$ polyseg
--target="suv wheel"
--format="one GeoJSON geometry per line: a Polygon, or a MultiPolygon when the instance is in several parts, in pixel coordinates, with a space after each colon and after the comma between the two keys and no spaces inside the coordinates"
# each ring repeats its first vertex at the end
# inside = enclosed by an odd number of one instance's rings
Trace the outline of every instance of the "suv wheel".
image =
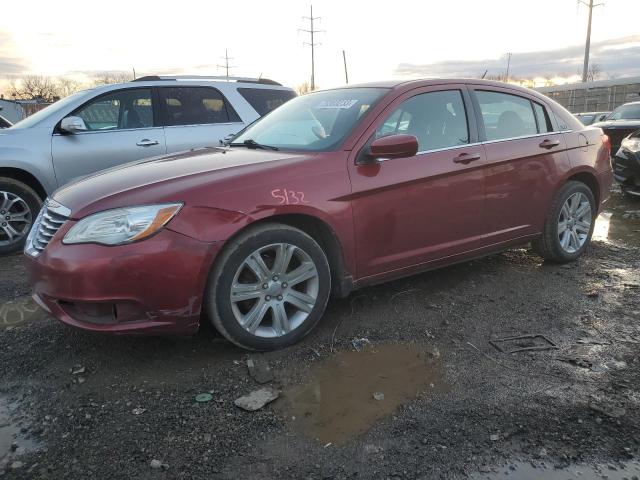
{"type": "Polygon", "coordinates": [[[556,195],[545,224],[542,236],[532,242],[533,249],[546,259],[557,262],[568,262],[576,259],[585,251],[590,241],[595,224],[596,207],[593,193],[585,184],[575,181],[570,181],[565,184],[556,195]]]}
{"type": "Polygon", "coordinates": [[[42,202],[37,193],[29,186],[19,181],[10,178],[0,177],[0,254],[12,253],[22,249],[33,222],[41,207],[42,202]]]}
{"type": "Polygon", "coordinates": [[[324,312],[331,288],[331,278],[328,262],[324,251],[310,236],[298,229],[279,224],[265,224],[250,229],[226,245],[211,274],[205,297],[206,314],[217,330],[230,341],[244,348],[255,350],[271,350],[286,347],[298,341],[314,327],[324,312]]]}

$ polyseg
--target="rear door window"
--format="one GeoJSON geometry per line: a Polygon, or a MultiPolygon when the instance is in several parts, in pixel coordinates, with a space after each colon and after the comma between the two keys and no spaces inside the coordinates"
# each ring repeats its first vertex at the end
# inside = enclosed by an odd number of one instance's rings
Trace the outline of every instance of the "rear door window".
{"type": "Polygon", "coordinates": [[[176,87],[166,88],[159,88],[161,101],[164,111],[164,126],[195,125],[240,122],[240,118],[222,94],[217,89],[206,87],[176,87]]]}
{"type": "Polygon", "coordinates": [[[295,92],[288,90],[263,89],[253,88],[238,88],[238,91],[243,97],[254,109],[261,116],[265,115],[288,101],[296,96],[295,92]]]}
{"type": "Polygon", "coordinates": [[[491,91],[476,91],[475,93],[479,104],[487,141],[500,140],[534,135],[539,133],[531,100],[514,95],[491,91]]]}
{"type": "Polygon", "coordinates": [[[550,119],[545,107],[535,102],[532,102],[533,107],[535,112],[538,133],[545,133],[552,132],[553,130],[550,119]]]}

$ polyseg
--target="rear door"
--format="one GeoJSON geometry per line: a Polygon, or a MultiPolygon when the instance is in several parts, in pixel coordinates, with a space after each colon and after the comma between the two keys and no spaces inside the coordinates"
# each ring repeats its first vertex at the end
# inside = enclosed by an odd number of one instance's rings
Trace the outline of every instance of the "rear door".
{"type": "Polygon", "coordinates": [[[482,245],[484,190],[483,168],[485,161],[483,147],[478,143],[473,117],[468,116],[471,106],[464,85],[453,84],[446,87],[427,87],[414,90],[399,97],[387,107],[357,146],[349,165],[353,191],[352,203],[355,227],[358,277],[367,277],[416,265],[477,248],[482,245]],[[364,150],[372,139],[397,133],[411,134],[418,138],[419,150],[415,156],[364,164],[357,164],[357,152],[364,150]]]}
{"type": "Polygon", "coordinates": [[[156,107],[151,88],[128,88],[110,92],[96,97],[74,111],[70,115],[82,117],[88,131],[71,134],[61,132],[57,127],[52,138],[52,155],[54,168],[58,184],[62,185],[74,179],[85,176],[94,172],[128,162],[165,153],[165,141],[163,129],[155,122],[156,107]]]}
{"type": "Polygon", "coordinates": [[[168,153],[203,147],[217,147],[229,135],[236,133],[242,129],[244,125],[237,113],[220,91],[212,87],[183,86],[181,87],[162,87],[158,89],[162,111],[164,129],[168,153]]]}
{"type": "Polygon", "coordinates": [[[563,172],[569,169],[569,163],[564,136],[556,128],[546,106],[535,97],[505,88],[480,86],[471,86],[479,128],[487,159],[486,178],[485,233],[492,244],[540,232],[559,179],[563,172]]]}

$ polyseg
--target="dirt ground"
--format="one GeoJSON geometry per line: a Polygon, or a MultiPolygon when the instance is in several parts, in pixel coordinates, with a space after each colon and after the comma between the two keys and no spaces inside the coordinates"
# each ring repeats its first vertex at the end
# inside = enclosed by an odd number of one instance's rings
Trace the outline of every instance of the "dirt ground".
{"type": "Polygon", "coordinates": [[[640,202],[627,202],[618,192],[597,225],[596,238],[587,254],[575,263],[563,266],[548,264],[524,248],[355,292],[348,299],[332,301],[320,326],[300,344],[283,351],[253,356],[206,332],[191,338],[136,338],[100,336],[73,330],[44,315],[30,300],[20,256],[0,257],[0,476],[9,479],[248,479],[280,478],[337,479],[356,478],[488,478],[551,479],[584,478],[638,479],[640,468],[640,202]],[[279,390],[280,397],[259,411],[247,412],[235,406],[234,400],[266,385],[279,390]],[[269,367],[274,379],[262,386],[248,373],[247,360],[269,367]],[[210,392],[210,401],[196,402],[195,396],[210,392]]]}

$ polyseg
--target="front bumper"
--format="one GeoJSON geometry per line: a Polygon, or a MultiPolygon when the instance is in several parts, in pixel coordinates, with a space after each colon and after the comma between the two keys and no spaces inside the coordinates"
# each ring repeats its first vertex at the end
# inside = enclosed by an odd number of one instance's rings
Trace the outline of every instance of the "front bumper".
{"type": "Polygon", "coordinates": [[[39,305],[66,324],[86,330],[120,334],[193,334],[198,330],[204,290],[210,268],[221,244],[201,242],[166,228],[152,238],[136,243],[112,247],[93,244],[65,245],[60,242],[73,222],[68,222],[57,233],[41,254],[36,257],[25,255],[25,264],[34,293],[34,298],[39,305]]]}
{"type": "Polygon", "coordinates": [[[640,195],[640,152],[634,153],[620,147],[613,159],[613,168],[615,180],[631,193],[636,192],[640,195]]]}

